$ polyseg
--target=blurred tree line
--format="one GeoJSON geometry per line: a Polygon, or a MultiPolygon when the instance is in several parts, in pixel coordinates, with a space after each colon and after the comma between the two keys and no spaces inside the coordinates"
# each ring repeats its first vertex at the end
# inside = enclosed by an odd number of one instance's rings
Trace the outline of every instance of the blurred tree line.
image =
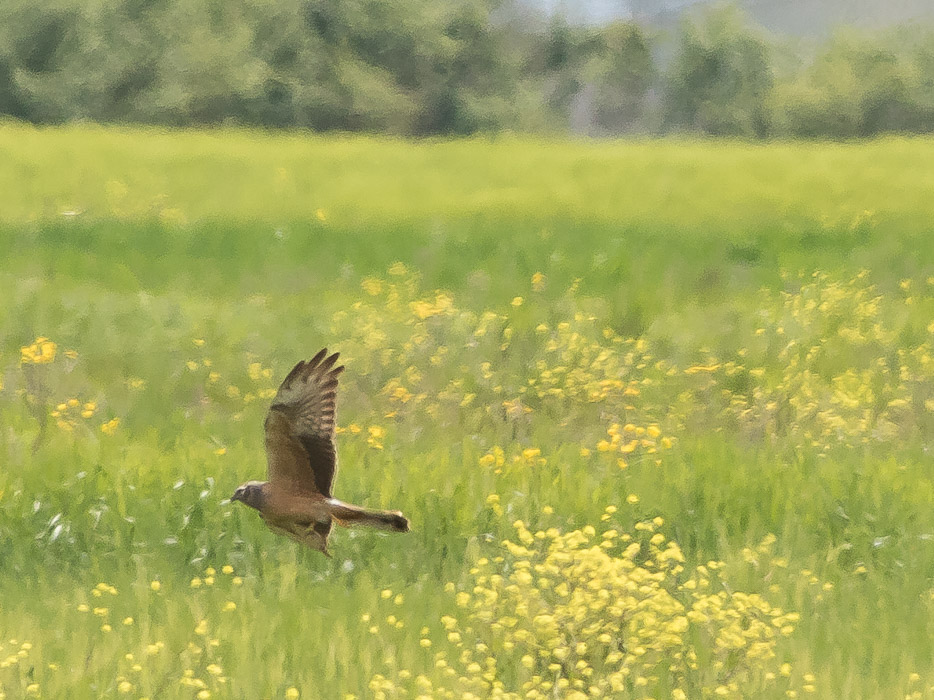
{"type": "Polygon", "coordinates": [[[808,59],[748,25],[737,11],[723,6],[684,22],[676,36],[659,37],[627,21],[587,27],[535,14],[516,0],[48,0],[4,0],[0,5],[0,114],[41,124],[81,120],[171,125],[236,124],[417,135],[460,134],[506,130],[541,133],[570,131],[595,135],[686,132],[751,137],[790,136],[821,138],[862,137],[889,131],[924,132],[934,131],[934,31],[895,38],[840,33],[812,51],[808,59]]]}

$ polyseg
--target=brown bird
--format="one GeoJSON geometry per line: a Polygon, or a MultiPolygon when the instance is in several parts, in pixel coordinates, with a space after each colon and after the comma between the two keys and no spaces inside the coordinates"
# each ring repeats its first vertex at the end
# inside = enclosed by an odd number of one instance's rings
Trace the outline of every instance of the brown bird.
{"type": "Polygon", "coordinates": [[[327,349],[323,349],[309,361],[300,361],[285,378],[273,400],[265,420],[265,438],[268,466],[268,482],[250,481],[238,487],[231,498],[257,510],[269,529],[330,556],[327,547],[333,521],[346,528],[359,525],[406,533],[410,522],[398,511],[370,510],[342,502],[332,497],[332,488],[337,466],[336,451],[333,439],[335,423],[336,391],[343,366],[335,366],[339,353],[327,356],[327,349]]]}

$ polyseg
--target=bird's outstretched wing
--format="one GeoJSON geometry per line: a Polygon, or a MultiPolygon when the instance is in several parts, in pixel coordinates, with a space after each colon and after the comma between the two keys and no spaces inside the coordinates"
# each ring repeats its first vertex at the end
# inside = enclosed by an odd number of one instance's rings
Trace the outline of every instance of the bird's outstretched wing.
{"type": "Polygon", "coordinates": [[[272,484],[289,489],[295,493],[317,493],[331,498],[331,490],[336,470],[336,452],[333,440],[338,379],[344,367],[335,365],[340,353],[327,356],[327,349],[323,349],[309,361],[300,361],[284,379],[269,409],[265,422],[265,439],[268,463],[268,478],[272,484]]]}

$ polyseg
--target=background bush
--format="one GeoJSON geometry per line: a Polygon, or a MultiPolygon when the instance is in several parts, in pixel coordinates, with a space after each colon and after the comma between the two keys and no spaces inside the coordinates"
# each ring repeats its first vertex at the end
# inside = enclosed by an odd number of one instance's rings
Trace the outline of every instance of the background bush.
{"type": "Polygon", "coordinates": [[[756,28],[739,11],[723,6],[692,14],[674,31],[649,30],[633,22],[615,21],[598,25],[575,24],[558,15],[549,19],[512,0],[469,0],[462,2],[343,0],[230,0],[222,3],[187,0],[56,0],[46,3],[8,0],[0,5],[0,114],[41,124],[82,120],[188,126],[220,123],[412,135],[465,134],[506,130],[601,135],[687,131],[715,135],[853,138],[888,132],[930,132],[934,126],[934,37],[918,27],[875,35],[837,34],[818,46],[794,45],[756,28]]]}

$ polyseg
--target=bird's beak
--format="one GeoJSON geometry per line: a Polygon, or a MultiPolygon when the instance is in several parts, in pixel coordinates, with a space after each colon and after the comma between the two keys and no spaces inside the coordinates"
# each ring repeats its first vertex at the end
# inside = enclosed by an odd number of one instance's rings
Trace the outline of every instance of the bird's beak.
{"type": "Polygon", "coordinates": [[[240,492],[235,492],[228,500],[228,502],[241,501],[242,501],[242,498],[240,492]]]}

